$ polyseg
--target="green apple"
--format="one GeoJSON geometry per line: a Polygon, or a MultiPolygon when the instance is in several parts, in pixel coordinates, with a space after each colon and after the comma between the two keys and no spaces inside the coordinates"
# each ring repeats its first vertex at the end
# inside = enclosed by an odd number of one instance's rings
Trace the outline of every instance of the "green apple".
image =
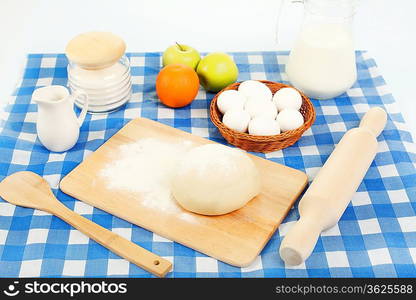
{"type": "Polygon", "coordinates": [[[208,91],[213,92],[217,92],[229,85],[237,80],[238,74],[238,69],[235,63],[231,57],[224,53],[211,53],[206,56],[202,58],[198,65],[197,70],[201,85],[208,91]]]}
{"type": "Polygon", "coordinates": [[[200,60],[200,55],[198,51],[191,47],[187,45],[181,44],[176,43],[176,44],[169,47],[165,50],[163,54],[162,61],[163,66],[171,64],[184,64],[196,70],[196,68],[200,60]]]}

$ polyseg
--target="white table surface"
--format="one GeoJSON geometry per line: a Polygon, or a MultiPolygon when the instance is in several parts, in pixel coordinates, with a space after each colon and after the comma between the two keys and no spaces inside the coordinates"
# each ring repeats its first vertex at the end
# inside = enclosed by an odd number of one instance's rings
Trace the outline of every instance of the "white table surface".
{"type": "MultiPolygon", "coordinates": [[[[129,52],[162,51],[176,41],[188,44],[202,52],[219,51],[231,51],[282,50],[289,49],[293,34],[301,14],[300,7],[293,7],[284,14],[285,20],[291,19],[291,26],[285,21],[279,45],[275,41],[276,23],[279,0],[157,0],[70,0],[0,0],[0,36],[2,42],[0,48],[0,107],[7,102],[12,91],[21,76],[26,53],[63,53],[66,44],[72,37],[81,32],[93,30],[102,30],[111,31],[123,37],[127,43],[129,52]]],[[[354,20],[356,48],[368,50],[375,59],[401,110],[414,139],[416,135],[416,75],[416,44],[415,39],[416,17],[416,0],[362,0],[354,20]]]]}

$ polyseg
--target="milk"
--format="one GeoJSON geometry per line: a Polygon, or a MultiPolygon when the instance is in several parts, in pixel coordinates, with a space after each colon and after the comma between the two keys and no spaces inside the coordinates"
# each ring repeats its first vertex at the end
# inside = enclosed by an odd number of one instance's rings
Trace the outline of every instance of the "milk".
{"type": "Polygon", "coordinates": [[[123,80],[128,76],[127,72],[128,68],[124,65],[118,62],[106,68],[93,70],[85,69],[75,64],[69,71],[69,75],[75,82],[77,84],[86,88],[104,88],[109,85],[113,85],[119,83],[123,80]]]}
{"type": "Polygon", "coordinates": [[[321,24],[309,25],[303,29],[290,54],[288,62],[286,66],[286,72],[292,85],[304,92],[308,97],[319,99],[327,99],[335,97],[343,93],[353,85],[357,76],[356,69],[355,54],[351,32],[347,26],[343,24],[329,24],[321,24]]]}

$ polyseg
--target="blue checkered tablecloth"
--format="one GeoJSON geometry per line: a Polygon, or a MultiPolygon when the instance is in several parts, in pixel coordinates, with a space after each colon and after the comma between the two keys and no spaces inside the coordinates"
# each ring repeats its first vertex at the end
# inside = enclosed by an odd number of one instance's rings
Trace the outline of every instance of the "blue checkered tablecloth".
{"type": "MultiPolygon", "coordinates": [[[[210,100],[214,95],[201,90],[193,103],[186,108],[172,109],[159,104],[155,92],[155,79],[161,64],[161,53],[129,53],[133,84],[133,97],[125,108],[107,115],[88,115],[81,129],[79,141],[73,149],[64,153],[51,153],[42,146],[36,136],[36,105],[31,102],[31,95],[35,88],[52,84],[67,85],[67,60],[63,54],[29,54],[23,77],[8,106],[1,125],[0,144],[0,179],[17,171],[28,170],[41,174],[51,185],[58,199],[74,211],[173,262],[174,268],[169,277],[416,277],[416,196],[415,147],[396,104],[376,66],[375,61],[365,52],[359,50],[357,54],[358,81],[348,92],[333,100],[313,101],[317,115],[316,122],[295,145],[283,150],[260,156],[306,172],[310,179],[314,177],[346,130],[357,126],[362,115],[372,106],[383,106],[389,114],[387,127],[379,137],[379,153],[339,223],[322,234],[313,253],[305,263],[296,267],[285,266],[278,253],[280,242],[290,226],[298,219],[298,212],[295,206],[253,264],[245,268],[233,267],[166,239],[68,196],[57,189],[60,180],[130,120],[139,116],[146,117],[197,135],[226,143],[210,121],[208,110],[210,100]]],[[[41,211],[13,206],[0,199],[0,277],[50,277],[73,276],[100,277],[150,277],[151,275],[102,247],[59,219],[41,211]]],[[[260,79],[287,82],[284,70],[288,52],[251,52],[247,53],[232,53],[240,71],[239,80],[260,79]]]]}

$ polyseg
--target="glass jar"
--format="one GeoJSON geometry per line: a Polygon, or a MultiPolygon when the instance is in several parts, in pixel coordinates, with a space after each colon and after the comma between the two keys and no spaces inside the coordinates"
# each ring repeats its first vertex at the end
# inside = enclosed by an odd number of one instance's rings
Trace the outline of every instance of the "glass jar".
{"type": "MultiPolygon", "coordinates": [[[[104,113],[108,113],[117,110],[130,100],[132,94],[131,89],[132,85],[131,80],[130,63],[127,57],[124,54],[115,64],[99,69],[87,69],[82,67],[71,61],[70,60],[67,68],[68,78],[68,86],[72,92],[78,90],[82,90],[87,93],[89,100],[89,105],[88,112],[93,114],[104,113]]],[[[82,99],[75,101],[75,104],[79,107],[83,107],[82,99]]]]}

